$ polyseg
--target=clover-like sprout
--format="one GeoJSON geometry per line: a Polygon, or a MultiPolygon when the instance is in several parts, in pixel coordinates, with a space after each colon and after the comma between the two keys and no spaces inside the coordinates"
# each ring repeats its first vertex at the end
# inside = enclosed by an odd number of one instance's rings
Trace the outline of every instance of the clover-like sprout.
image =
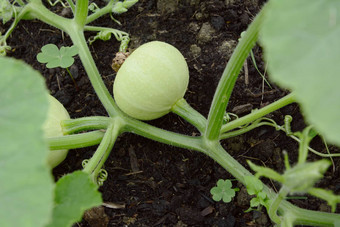
{"type": "Polygon", "coordinates": [[[41,63],[47,63],[46,66],[48,68],[53,68],[58,67],[67,68],[73,64],[74,60],[73,56],[77,55],[78,51],[77,46],[65,47],[64,46],[59,49],[55,44],[47,44],[41,48],[41,52],[37,56],[37,60],[41,63]]]}
{"type": "Polygon", "coordinates": [[[232,188],[232,184],[230,180],[227,180],[219,179],[216,186],[211,189],[210,192],[213,196],[213,200],[217,201],[224,200],[222,201],[226,203],[230,202],[235,195],[235,191],[239,189],[234,189],[232,188]]]}

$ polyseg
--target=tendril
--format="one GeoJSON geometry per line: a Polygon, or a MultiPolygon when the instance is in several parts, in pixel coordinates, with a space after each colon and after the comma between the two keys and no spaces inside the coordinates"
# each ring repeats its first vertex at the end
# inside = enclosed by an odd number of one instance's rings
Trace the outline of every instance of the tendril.
{"type": "Polygon", "coordinates": [[[51,0],[47,0],[48,3],[52,6],[54,6],[59,3],[63,6],[61,7],[68,8],[66,7],[70,7],[68,6],[61,0],[55,0],[54,2],[51,0]]]}
{"type": "Polygon", "coordinates": [[[121,44],[119,50],[121,52],[126,52],[130,39],[128,33],[115,29],[106,29],[98,32],[97,35],[94,36],[88,39],[89,44],[92,45],[93,42],[99,39],[105,41],[107,41],[111,39],[112,34],[114,35],[117,41],[121,42],[121,44]]]}
{"type": "Polygon", "coordinates": [[[89,161],[89,159],[84,159],[82,162],[82,167],[85,168],[89,161]]]}
{"type": "Polygon", "coordinates": [[[107,171],[105,169],[101,169],[98,174],[97,180],[97,184],[100,186],[102,186],[106,179],[107,179],[108,175],[107,171]]]}

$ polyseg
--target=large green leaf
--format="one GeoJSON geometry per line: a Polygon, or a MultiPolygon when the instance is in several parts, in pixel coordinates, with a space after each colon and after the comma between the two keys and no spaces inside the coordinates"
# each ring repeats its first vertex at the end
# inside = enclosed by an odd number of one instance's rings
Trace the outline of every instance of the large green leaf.
{"type": "Polygon", "coordinates": [[[266,59],[271,78],[280,85],[286,88],[293,90],[296,94],[297,100],[301,105],[304,114],[308,122],[313,124],[316,128],[329,142],[340,145],[340,0],[271,0],[266,7],[266,16],[261,33],[260,40],[264,48],[266,59]]]}
{"type": "Polygon", "coordinates": [[[55,207],[53,213],[53,219],[51,224],[47,227],[67,227],[78,221],[80,221],[85,210],[102,204],[101,194],[97,190],[98,186],[93,183],[90,178],[88,174],[81,171],[77,171],[65,176],[60,179],[57,183],[55,193],[55,207]]]}
{"type": "Polygon", "coordinates": [[[43,137],[42,125],[46,117],[48,108],[47,93],[43,80],[39,73],[18,60],[2,57],[0,59],[0,163],[0,225],[3,227],[11,227],[15,226],[26,227],[37,227],[46,225],[50,219],[53,207],[53,181],[46,161],[48,152],[48,147],[43,137]]]}

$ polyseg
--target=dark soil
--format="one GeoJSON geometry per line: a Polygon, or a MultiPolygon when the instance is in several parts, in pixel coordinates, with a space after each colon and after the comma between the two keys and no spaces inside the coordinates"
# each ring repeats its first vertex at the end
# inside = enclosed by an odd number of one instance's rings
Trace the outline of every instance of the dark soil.
{"type": "MultiPolygon", "coordinates": [[[[208,157],[202,154],[162,144],[131,134],[121,135],[104,167],[110,175],[100,190],[107,205],[103,208],[86,214],[83,221],[75,226],[220,226],[273,226],[264,210],[245,213],[248,208],[250,199],[243,186],[234,181],[234,186],[241,189],[230,203],[215,202],[211,199],[210,190],[216,183],[218,179],[234,179],[231,175],[208,157]]],[[[114,17],[122,23],[121,27],[107,16],[96,21],[95,25],[117,28],[127,32],[132,36],[130,46],[133,49],[146,42],[156,40],[168,42],[178,48],[186,58],[190,69],[190,83],[185,98],[198,111],[207,116],[216,86],[227,62],[241,34],[260,9],[264,1],[260,0],[209,1],[191,0],[142,0],[126,13],[114,17]]],[[[64,46],[71,45],[69,38],[56,29],[37,21],[22,21],[18,26],[8,43],[15,50],[9,55],[23,60],[41,72],[52,95],[62,102],[73,118],[97,115],[107,115],[94,92],[79,59],[70,68],[80,90],[75,89],[73,82],[63,69],[49,69],[36,61],[36,56],[42,46],[48,43],[64,46]]],[[[284,134],[269,127],[261,127],[243,135],[222,142],[226,150],[245,166],[247,158],[260,165],[271,167],[280,172],[284,170],[282,150],[288,151],[292,164],[296,161],[298,144],[284,134]]],[[[253,108],[260,108],[288,94],[272,83],[270,88],[255,69],[252,61],[248,59],[247,64],[249,83],[245,79],[246,70],[242,71],[234,89],[227,111],[236,112],[241,116],[249,112],[253,108]]],[[[98,67],[107,86],[111,93],[115,74],[110,66],[120,44],[113,38],[109,41],[97,41],[90,47],[98,67]]],[[[66,161],[54,170],[55,177],[59,178],[65,174],[81,168],[82,160],[91,156],[96,147],[70,151],[66,161]]],[[[165,129],[190,135],[196,133],[195,129],[174,114],[170,114],[149,123],[165,129]]],[[[292,130],[301,130],[305,125],[297,105],[290,105],[268,116],[283,125],[283,118],[287,113],[293,116],[292,130]]],[[[330,168],[325,178],[317,185],[340,193],[340,161],[336,158],[334,170],[330,168]]],[[[307,199],[293,200],[295,204],[308,209],[330,211],[326,203],[309,196],[307,199]]],[[[264,72],[261,49],[257,47],[253,49],[259,69],[264,72]]],[[[325,149],[321,140],[315,140],[311,146],[324,153],[325,149]]],[[[265,180],[265,182],[277,191],[279,185],[265,180]]],[[[61,13],[62,9],[55,7],[56,12],[61,13]]],[[[337,151],[335,147],[330,147],[331,152],[337,151]]],[[[311,159],[319,158],[311,155],[311,159]]],[[[88,37],[95,34],[88,33],[88,37]]]]}

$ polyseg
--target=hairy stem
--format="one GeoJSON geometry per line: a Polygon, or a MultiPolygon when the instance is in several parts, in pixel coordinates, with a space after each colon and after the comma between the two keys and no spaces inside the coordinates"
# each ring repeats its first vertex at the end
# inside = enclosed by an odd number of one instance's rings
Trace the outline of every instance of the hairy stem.
{"type": "Polygon", "coordinates": [[[245,115],[245,116],[238,119],[230,122],[226,124],[221,127],[221,133],[224,133],[232,130],[243,125],[245,125],[254,121],[274,111],[294,102],[295,100],[295,95],[296,94],[292,93],[270,104],[269,105],[258,110],[256,110],[249,114],[245,115]]]}
{"type": "Polygon", "coordinates": [[[88,16],[86,20],[86,24],[88,24],[92,22],[102,16],[112,12],[112,9],[116,1],[113,1],[111,0],[107,5],[94,13],[88,16]]]}
{"type": "Polygon", "coordinates": [[[88,12],[88,5],[89,1],[87,0],[77,0],[76,3],[75,14],[74,19],[76,23],[77,23],[79,27],[84,27],[87,18],[88,12]]]}
{"type": "Polygon", "coordinates": [[[81,28],[75,30],[71,28],[66,30],[71,38],[73,42],[77,47],[79,51],[78,53],[81,60],[89,78],[94,89],[98,97],[106,110],[110,116],[115,116],[118,110],[118,108],[115,103],[110,93],[106,87],[102,79],[87,45],[83,32],[81,28]]]}
{"type": "Polygon", "coordinates": [[[120,133],[122,126],[121,122],[119,118],[115,118],[117,119],[113,122],[115,123],[110,124],[102,140],[95,153],[90,160],[86,165],[83,171],[89,174],[90,174],[92,180],[97,183],[97,180],[98,174],[109,155],[117,138],[120,133]]]}
{"type": "Polygon", "coordinates": [[[180,116],[188,122],[194,126],[202,133],[204,132],[206,124],[206,119],[198,112],[189,105],[184,98],[183,98],[178,101],[175,104],[172,108],[172,112],[180,116]]]}
{"type": "Polygon", "coordinates": [[[223,73],[219,83],[213,99],[208,117],[207,127],[204,135],[207,139],[212,141],[217,140],[219,137],[225,111],[230,97],[237,78],[246,58],[249,54],[250,51],[255,44],[257,39],[261,24],[264,18],[263,9],[255,18],[248,28],[245,34],[241,39],[229,61],[223,73]]]}
{"type": "Polygon", "coordinates": [[[63,129],[63,133],[66,134],[71,134],[76,133],[82,131],[92,130],[105,129],[107,128],[111,121],[111,118],[107,117],[96,116],[94,117],[86,117],[74,119],[64,120],[62,121],[61,125],[63,129]]]}
{"type": "Polygon", "coordinates": [[[277,210],[278,210],[281,203],[286,197],[288,195],[289,191],[284,185],[280,190],[279,192],[273,201],[270,205],[268,212],[268,214],[271,220],[275,222],[276,224],[280,224],[281,223],[281,219],[280,218],[277,214],[277,210]]]}
{"type": "Polygon", "coordinates": [[[57,137],[52,137],[47,139],[48,145],[49,143],[49,149],[52,150],[70,149],[81,148],[96,145],[100,143],[104,135],[104,131],[92,131],[94,132],[90,132],[72,135],[68,135],[57,137]]]}

